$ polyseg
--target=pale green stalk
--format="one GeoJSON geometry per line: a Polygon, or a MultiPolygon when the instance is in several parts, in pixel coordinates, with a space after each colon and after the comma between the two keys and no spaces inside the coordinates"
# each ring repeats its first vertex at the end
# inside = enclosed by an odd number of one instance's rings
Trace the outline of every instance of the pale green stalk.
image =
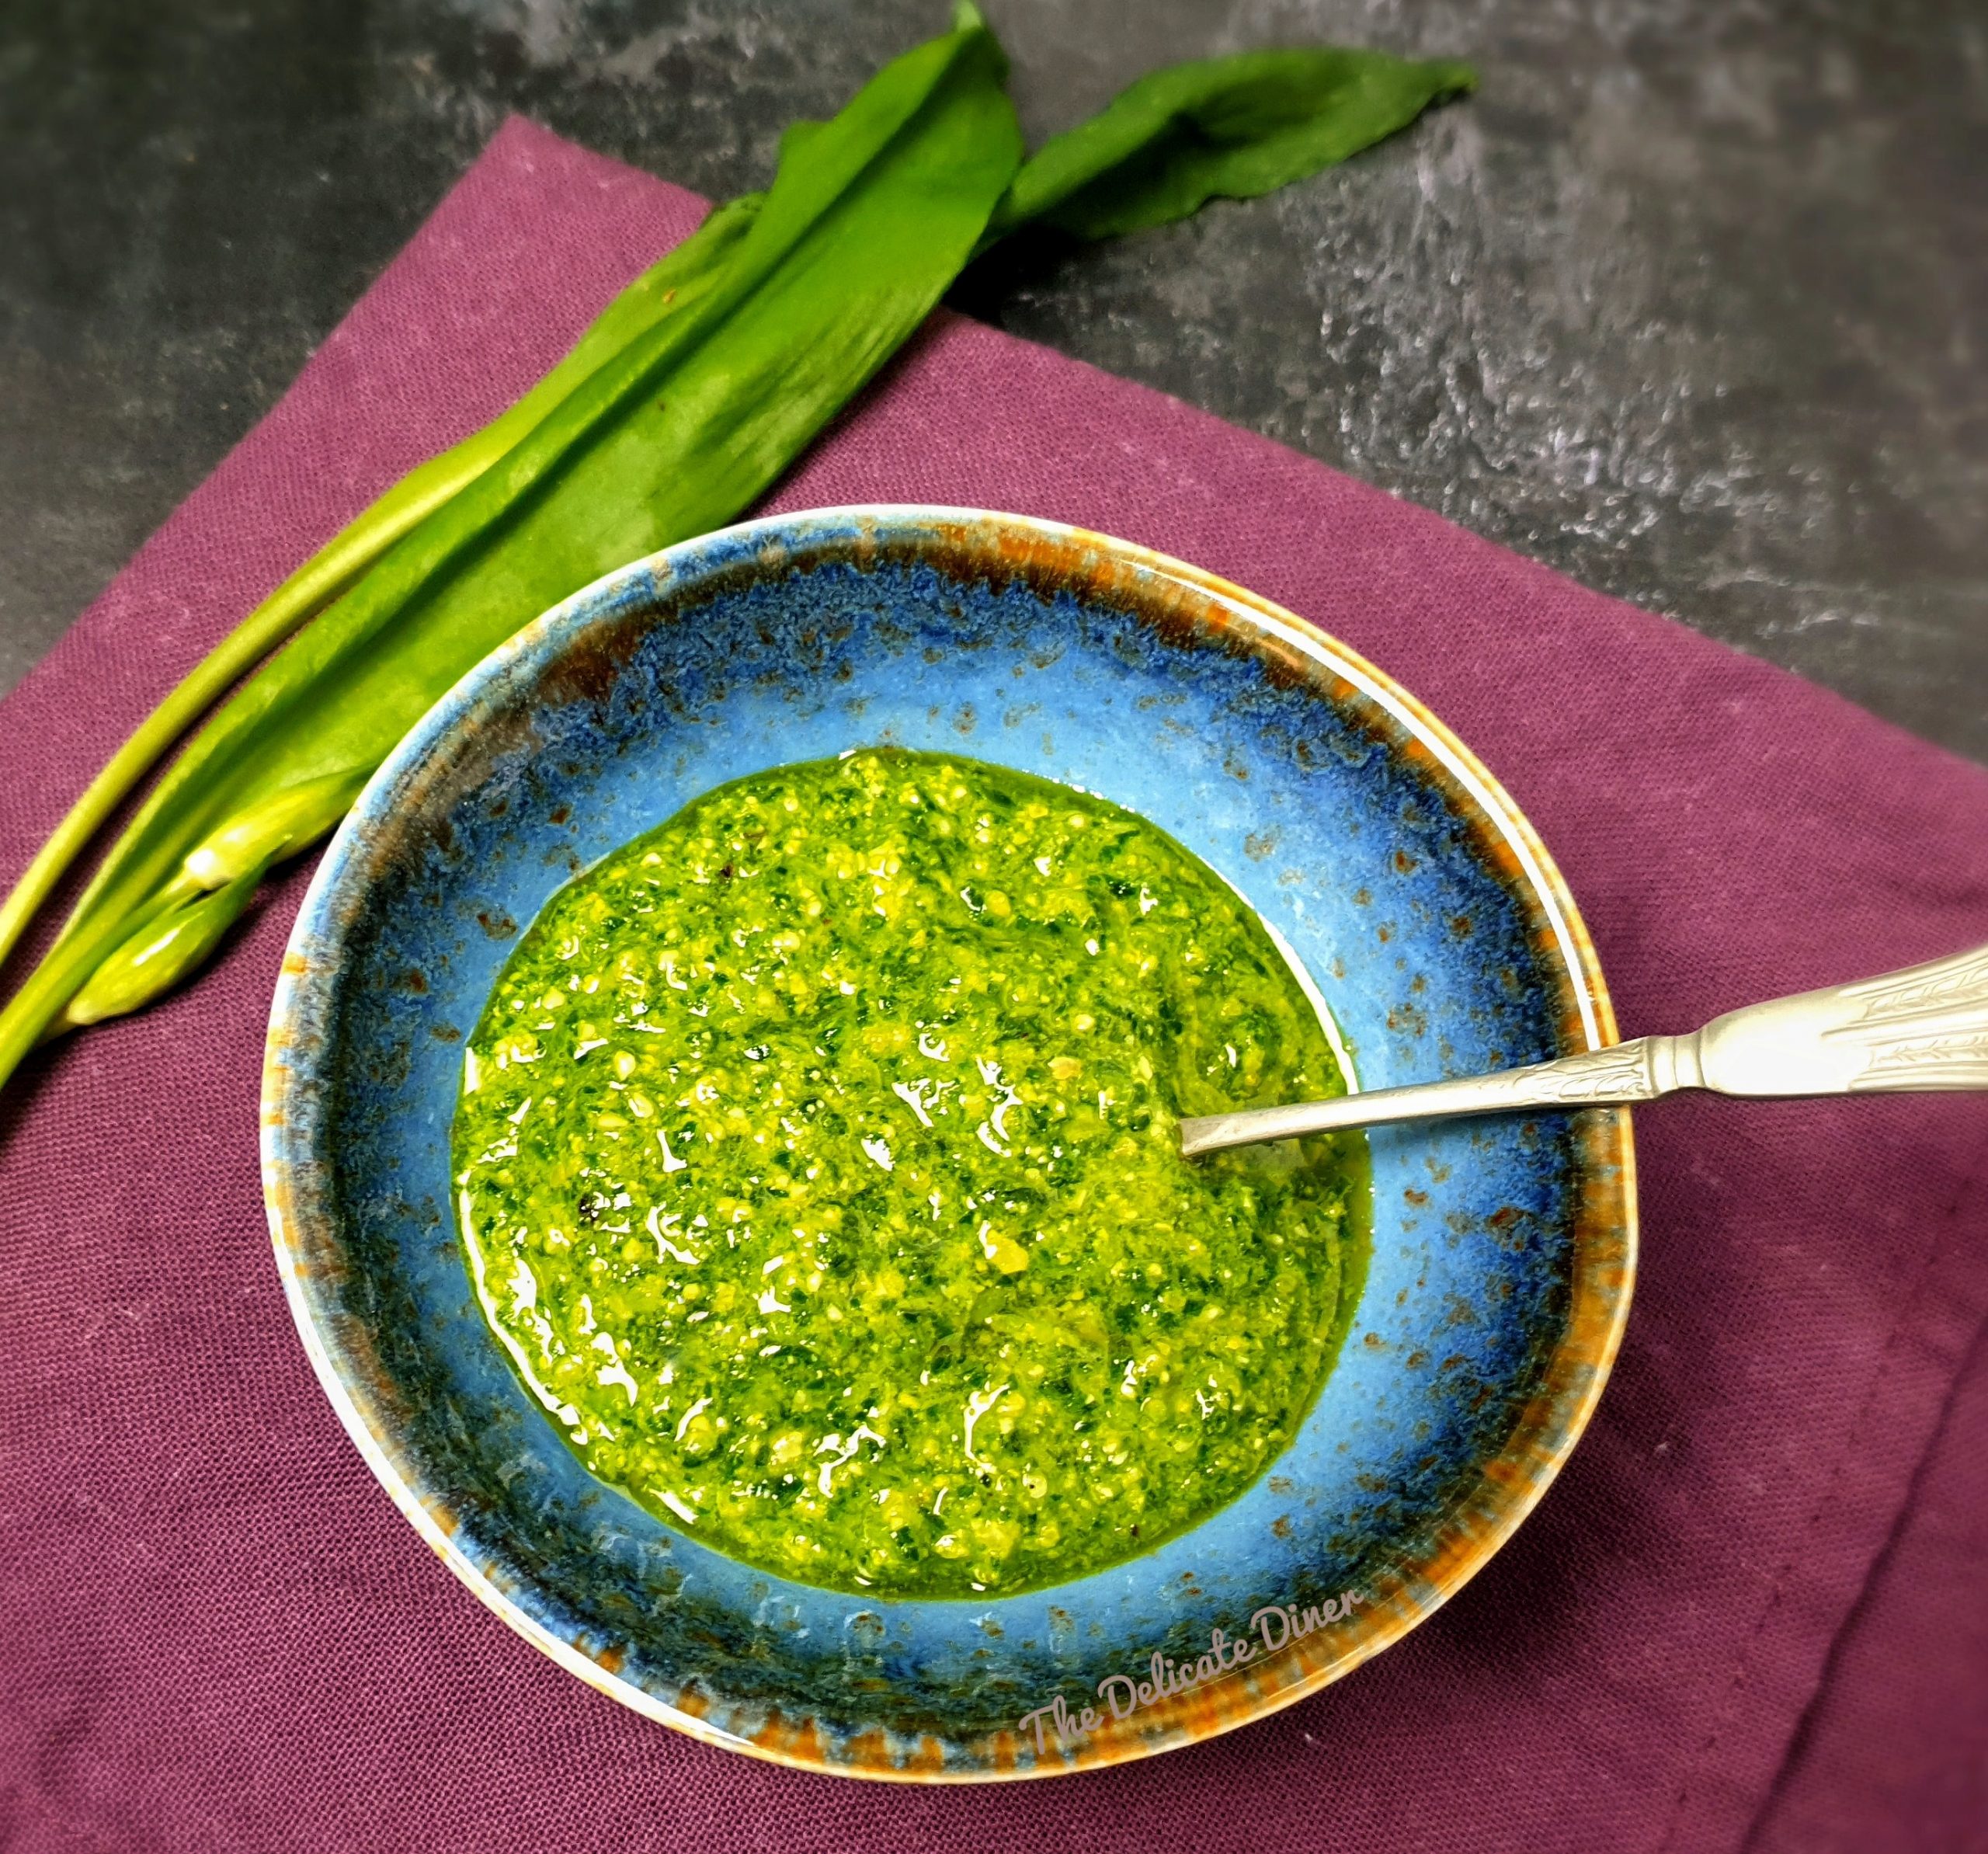
{"type": "Polygon", "coordinates": [[[130,1012],[154,1001],[204,963],[252,898],[267,865],[266,860],[247,869],[221,889],[153,917],[101,961],[43,1033],[44,1038],[130,1012]]]}

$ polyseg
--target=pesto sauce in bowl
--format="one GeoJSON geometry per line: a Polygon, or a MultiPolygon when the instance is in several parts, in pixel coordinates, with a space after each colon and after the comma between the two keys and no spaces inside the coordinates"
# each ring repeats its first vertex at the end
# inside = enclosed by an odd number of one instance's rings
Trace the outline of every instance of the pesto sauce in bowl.
{"type": "Polygon", "coordinates": [[[1088,1574],[1184,1532],[1249,1487],[1288,1443],[1329,1370],[1364,1278],[1368,1195],[1363,1137],[1246,1149],[1191,1165],[1178,1156],[1178,1117],[1344,1091],[1319,1016],[1262,923],[1219,876],[1151,823],[1096,796],[1003,768],[937,755],[879,750],[760,773],[709,793],[556,892],[508,961],[471,1041],[453,1136],[461,1234],[484,1312],[517,1370],[591,1471],[715,1548],[779,1576],[837,1589],[929,1598],[1020,1591],[1088,1574]]]}

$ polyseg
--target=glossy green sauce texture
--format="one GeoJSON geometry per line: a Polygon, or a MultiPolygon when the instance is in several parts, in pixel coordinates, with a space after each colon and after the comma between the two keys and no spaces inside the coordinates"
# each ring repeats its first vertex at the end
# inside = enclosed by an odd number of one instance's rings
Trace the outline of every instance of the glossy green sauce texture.
{"type": "Polygon", "coordinates": [[[1349,1321],[1366,1264],[1364,1142],[1285,1143],[1189,1164],[1177,1155],[1177,1116],[1343,1091],[1319,1016],[1259,920],[1218,875],[1151,824],[1095,796],[987,764],[883,749],[760,774],[711,792],[557,892],[509,961],[471,1042],[454,1135],[461,1230],[482,1306],[516,1366],[589,1467],[704,1543],[777,1574],[834,1588],[932,1597],[1020,1591],[1080,1576],[1156,1546],[1236,1497],[1282,1451],[1316,1395],[1349,1321]]]}

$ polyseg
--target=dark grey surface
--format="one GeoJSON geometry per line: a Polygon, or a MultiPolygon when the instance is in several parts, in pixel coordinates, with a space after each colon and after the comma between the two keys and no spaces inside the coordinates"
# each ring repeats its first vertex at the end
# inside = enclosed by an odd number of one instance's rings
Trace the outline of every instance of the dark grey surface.
{"type": "MultiPolygon", "coordinates": [[[[1190,225],[1066,256],[971,304],[1012,329],[1163,388],[1453,517],[1482,534],[1826,682],[1910,728],[1988,759],[1988,377],[1980,311],[1988,285],[1988,20],[1977,0],[989,0],[1032,138],[1068,124],[1153,62],[1277,41],[1341,40],[1475,58],[1483,91],[1371,155],[1267,201],[1214,207],[1190,225]]],[[[510,110],[717,196],[764,183],[785,121],[831,112],[881,60],[944,25],[940,1],[409,0],[327,7],[312,0],[0,0],[0,687],[14,681],[257,416],[510,110]]]]}

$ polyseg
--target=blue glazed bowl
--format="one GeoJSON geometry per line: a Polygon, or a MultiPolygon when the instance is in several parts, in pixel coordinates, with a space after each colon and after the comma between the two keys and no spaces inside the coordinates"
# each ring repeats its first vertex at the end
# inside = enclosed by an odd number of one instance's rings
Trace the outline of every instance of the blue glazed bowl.
{"type": "Polygon", "coordinates": [[[1343,1357],[1292,1445],[1254,1487],[1189,1533],[1113,1569],[1031,1595],[968,1602],[869,1601],[784,1581],[716,1553],[590,1478],[515,1379],[479,1313],[450,1213],[449,1135],[465,1036],[509,950],[557,885],[704,791],[755,770],[873,743],[962,753],[1079,784],[1149,816],[1234,882],[1318,979],[1368,1088],[1517,1063],[1613,1041],[1613,1019],[1590,945],[1547,854],[1509,798],[1448,730],[1375,669],[1287,613],[1194,569],[1106,537],[1013,516],[874,507],[787,515],[691,541],[607,577],[533,622],[439,702],[380,770],[328,850],[297,923],[273,1010],[264,1082],[263,1170],[276,1252],[296,1320],[328,1396],[387,1491],[466,1584],[529,1640],[606,1693],[710,1743],[843,1774],[936,1781],[1044,1776],[1114,1762],[1194,1741],[1284,1706],[1378,1652],[1458,1588],[1529,1511],[1574,1443],[1600,1391],[1626,1315],[1635,1261],[1632,1165],[1626,1115],[1542,1114],[1376,1132],[1372,1267],[1343,1357]]]}

